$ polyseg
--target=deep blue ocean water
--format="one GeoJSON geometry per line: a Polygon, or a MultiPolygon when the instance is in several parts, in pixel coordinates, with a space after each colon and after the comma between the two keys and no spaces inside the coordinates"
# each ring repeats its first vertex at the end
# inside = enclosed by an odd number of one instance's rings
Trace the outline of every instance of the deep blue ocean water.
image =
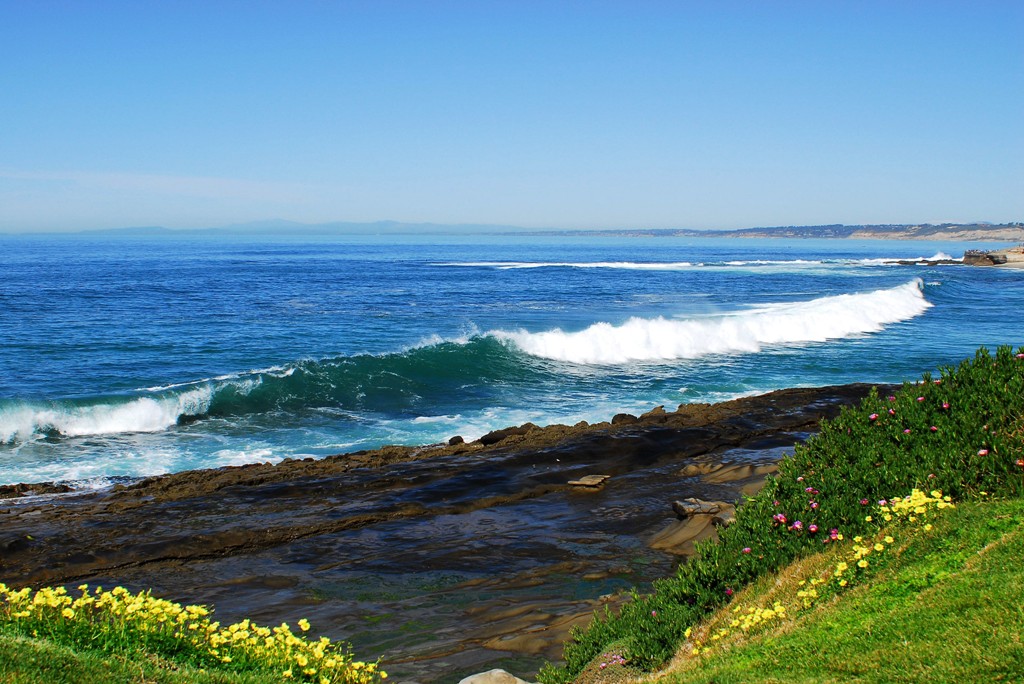
{"type": "Polygon", "coordinates": [[[100,487],[114,478],[344,452],[390,444],[427,444],[529,421],[540,424],[606,420],[616,413],[736,397],[784,387],[909,380],[972,355],[979,345],[1024,344],[1024,270],[895,264],[891,261],[1005,245],[908,241],[788,240],[506,236],[354,236],[304,239],[199,235],[155,238],[76,235],[0,238],[0,483],[55,480],[100,487]]]}

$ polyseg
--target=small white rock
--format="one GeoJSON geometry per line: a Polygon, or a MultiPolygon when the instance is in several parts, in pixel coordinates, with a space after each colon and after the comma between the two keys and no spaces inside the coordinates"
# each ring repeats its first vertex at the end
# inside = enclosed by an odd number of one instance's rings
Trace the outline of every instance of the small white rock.
{"type": "Polygon", "coordinates": [[[458,684],[531,684],[501,669],[492,669],[490,671],[472,675],[461,680],[458,684]]]}

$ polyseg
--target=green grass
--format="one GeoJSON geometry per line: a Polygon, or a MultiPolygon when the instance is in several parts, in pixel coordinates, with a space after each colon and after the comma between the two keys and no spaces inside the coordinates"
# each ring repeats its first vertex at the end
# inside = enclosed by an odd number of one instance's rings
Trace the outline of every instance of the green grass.
{"type": "Polygon", "coordinates": [[[253,684],[264,684],[269,681],[277,681],[271,673],[244,673],[207,672],[153,657],[113,655],[99,651],[81,650],[59,645],[51,641],[0,632],[0,683],[5,684],[253,684]]]}
{"type": "MultiPolygon", "coordinates": [[[[937,516],[933,530],[915,532],[862,585],[819,603],[758,635],[740,638],[698,656],[679,655],[665,681],[681,684],[748,682],[933,682],[1024,681],[1024,501],[1018,500],[962,504],[937,516]]],[[[760,581],[736,599],[746,604],[764,603],[767,591],[830,559],[823,556],[790,567],[769,581],[760,581]]],[[[708,621],[711,625],[729,619],[728,607],[708,621]]]]}

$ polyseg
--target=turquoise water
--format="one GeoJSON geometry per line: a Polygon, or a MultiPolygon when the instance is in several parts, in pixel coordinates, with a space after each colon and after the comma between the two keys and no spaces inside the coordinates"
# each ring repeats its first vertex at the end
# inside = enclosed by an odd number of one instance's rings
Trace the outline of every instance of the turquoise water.
{"type": "Polygon", "coordinates": [[[606,420],[616,412],[642,412],[654,406],[725,399],[783,387],[906,380],[971,355],[979,345],[1024,344],[1024,329],[1017,315],[1024,303],[1024,271],[953,266],[894,265],[891,261],[1002,245],[933,242],[468,236],[301,238],[35,236],[0,239],[0,483],[54,480],[99,487],[117,478],[293,457],[320,456],[389,444],[428,444],[459,434],[469,439],[511,424],[606,420]]]}

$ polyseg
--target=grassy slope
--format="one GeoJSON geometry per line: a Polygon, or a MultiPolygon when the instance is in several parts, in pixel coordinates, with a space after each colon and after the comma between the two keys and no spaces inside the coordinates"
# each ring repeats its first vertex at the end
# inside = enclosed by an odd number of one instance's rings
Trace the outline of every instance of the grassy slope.
{"type": "MultiPolygon", "coordinates": [[[[704,656],[681,655],[662,676],[676,683],[783,682],[923,682],[1024,681],[1024,500],[961,504],[954,510],[941,513],[930,532],[918,531],[901,544],[873,577],[859,587],[814,606],[753,637],[729,640],[704,656]]],[[[827,565],[834,554],[825,554],[795,564],[776,577],[762,580],[736,598],[746,605],[764,604],[770,593],[827,565]]],[[[728,607],[711,618],[704,629],[714,629],[732,619],[728,607]]]]}
{"type": "Polygon", "coordinates": [[[6,684],[259,684],[274,680],[265,675],[241,674],[214,672],[210,673],[168,662],[155,657],[121,656],[93,651],[82,651],[59,645],[47,640],[26,638],[0,632],[0,683],[6,684]]]}

